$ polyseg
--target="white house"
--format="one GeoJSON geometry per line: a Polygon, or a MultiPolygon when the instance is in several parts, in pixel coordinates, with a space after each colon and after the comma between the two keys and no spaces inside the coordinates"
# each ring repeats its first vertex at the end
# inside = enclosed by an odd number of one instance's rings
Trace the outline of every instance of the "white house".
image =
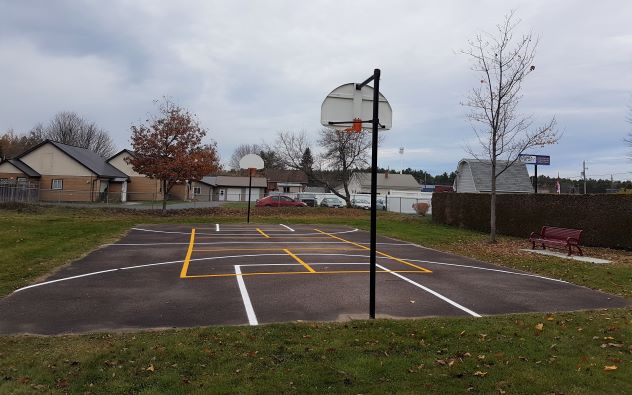
{"type": "MultiPolygon", "coordinates": [[[[192,184],[194,199],[198,201],[248,201],[248,195],[249,177],[231,176],[207,176],[199,180],[193,182],[192,184]]],[[[251,201],[255,201],[265,195],[265,190],[267,186],[267,179],[263,177],[252,177],[251,201]]]]}
{"type": "MultiPolygon", "coordinates": [[[[399,195],[414,192],[420,192],[421,186],[411,174],[399,174],[386,172],[377,174],[377,195],[384,195],[395,194],[399,195]]],[[[351,179],[349,185],[349,192],[352,194],[371,194],[371,173],[355,173],[351,179]]],[[[339,193],[344,193],[344,189],[341,185],[338,189],[339,193]]]]}

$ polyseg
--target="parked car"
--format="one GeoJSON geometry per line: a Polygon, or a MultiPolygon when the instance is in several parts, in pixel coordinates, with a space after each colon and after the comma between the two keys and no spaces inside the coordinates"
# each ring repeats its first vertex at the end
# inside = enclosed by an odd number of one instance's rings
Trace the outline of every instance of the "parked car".
{"type": "Polygon", "coordinates": [[[336,197],[327,197],[322,200],[320,205],[323,207],[328,207],[339,208],[344,207],[344,204],[342,200],[336,197]]]}
{"type": "Polygon", "coordinates": [[[299,193],[297,197],[297,200],[304,202],[307,206],[313,207],[317,206],[317,199],[315,194],[309,193],[299,193]]]}
{"type": "Polygon", "coordinates": [[[307,205],[303,202],[291,198],[291,197],[284,195],[274,195],[272,196],[268,196],[257,200],[255,206],[258,207],[306,207],[307,205]]]}
{"type": "MultiPolygon", "coordinates": [[[[353,198],[352,201],[352,206],[355,208],[365,209],[369,210],[371,207],[371,203],[369,198],[365,198],[359,197],[361,198],[353,198]]],[[[378,210],[382,210],[382,211],[386,210],[386,205],[383,199],[376,199],[376,209],[378,210]]]]}
{"type": "Polygon", "coordinates": [[[385,211],[387,208],[385,203],[383,199],[378,198],[376,201],[376,208],[377,210],[381,210],[385,211]]]}
{"type": "Polygon", "coordinates": [[[364,198],[352,198],[351,203],[353,208],[367,209],[367,210],[371,208],[371,206],[370,201],[364,198]]]}

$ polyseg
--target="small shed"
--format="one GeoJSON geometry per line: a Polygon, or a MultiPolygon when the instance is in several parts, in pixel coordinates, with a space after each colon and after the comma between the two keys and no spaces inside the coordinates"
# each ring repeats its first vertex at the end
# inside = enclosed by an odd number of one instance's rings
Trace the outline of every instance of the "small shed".
{"type": "MultiPolygon", "coordinates": [[[[457,176],[454,182],[454,188],[457,193],[491,193],[491,161],[487,160],[469,159],[462,159],[459,163],[457,169],[457,176]]],[[[496,183],[496,193],[532,193],[534,192],[526,165],[523,163],[516,161],[498,176],[496,183]]],[[[500,173],[508,165],[507,161],[497,160],[496,174],[500,173]]]]}

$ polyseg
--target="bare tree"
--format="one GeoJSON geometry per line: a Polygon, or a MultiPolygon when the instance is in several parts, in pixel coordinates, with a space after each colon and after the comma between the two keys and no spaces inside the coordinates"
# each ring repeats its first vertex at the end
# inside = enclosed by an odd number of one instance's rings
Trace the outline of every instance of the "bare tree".
{"type": "MultiPolygon", "coordinates": [[[[631,149],[632,147],[632,132],[629,132],[627,137],[625,139],[624,137],[624,141],[631,149]]],[[[626,121],[632,125],[632,105],[629,106],[629,111],[626,121]]],[[[632,161],[632,149],[628,154],[628,159],[632,161]]]]}
{"type": "Polygon", "coordinates": [[[471,58],[473,71],[477,74],[477,78],[480,82],[477,87],[472,89],[462,104],[470,110],[467,116],[475,132],[480,147],[476,151],[470,147],[466,148],[469,153],[481,161],[483,157],[491,162],[490,242],[496,242],[496,181],[501,174],[516,162],[520,154],[533,147],[539,147],[557,142],[560,137],[554,127],[556,122],[554,117],[542,126],[534,127],[532,116],[522,114],[517,110],[522,97],[521,90],[524,79],[535,70],[534,61],[538,41],[531,33],[514,38],[514,32],[519,22],[514,22],[514,12],[505,16],[503,23],[498,25],[494,34],[480,33],[468,42],[468,49],[460,51],[471,58]]]}
{"type": "MultiPolygon", "coordinates": [[[[55,116],[43,130],[43,137],[55,141],[62,143],[92,150],[103,157],[110,157],[114,152],[114,144],[111,138],[106,131],[97,126],[94,122],[89,122],[74,112],[59,112],[55,116]]],[[[34,128],[32,132],[42,131],[41,124],[34,128]]]]}
{"type": "Polygon", "coordinates": [[[308,178],[324,186],[338,196],[346,201],[347,207],[351,207],[351,195],[349,189],[349,184],[355,173],[369,165],[368,161],[371,144],[370,133],[351,133],[328,128],[324,128],[319,132],[318,145],[323,149],[319,154],[315,155],[305,132],[300,133],[280,132],[276,141],[275,150],[285,165],[289,168],[306,172],[308,178]],[[310,167],[305,165],[305,154],[308,148],[313,161],[310,167]],[[344,193],[337,192],[341,186],[344,193]]]}
{"type": "Polygon", "coordinates": [[[255,154],[259,155],[262,150],[262,147],[256,144],[239,144],[235,149],[229,161],[228,165],[231,170],[240,170],[239,162],[245,155],[250,154],[255,154]]]}
{"type": "Polygon", "coordinates": [[[12,129],[10,129],[0,136],[0,160],[10,159],[35,146],[44,140],[41,133],[34,129],[27,134],[18,134],[12,129]]]}

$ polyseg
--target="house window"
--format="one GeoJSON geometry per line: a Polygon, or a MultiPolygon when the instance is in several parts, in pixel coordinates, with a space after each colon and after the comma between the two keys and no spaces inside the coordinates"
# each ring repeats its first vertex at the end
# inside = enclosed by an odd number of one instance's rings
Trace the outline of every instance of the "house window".
{"type": "Polygon", "coordinates": [[[283,188],[283,192],[285,193],[289,193],[290,191],[290,187],[288,186],[284,186],[283,188]]]}
{"type": "Polygon", "coordinates": [[[52,180],[51,189],[55,190],[59,190],[63,189],[63,180],[61,179],[54,179],[52,180]]]}
{"type": "Polygon", "coordinates": [[[201,187],[194,187],[193,190],[194,195],[200,195],[201,193],[201,187]]]}
{"type": "Polygon", "coordinates": [[[9,183],[9,180],[6,178],[0,178],[0,185],[7,184],[9,183]]]}
{"type": "Polygon", "coordinates": [[[17,180],[18,183],[26,183],[26,178],[24,177],[18,177],[17,180]]]}

